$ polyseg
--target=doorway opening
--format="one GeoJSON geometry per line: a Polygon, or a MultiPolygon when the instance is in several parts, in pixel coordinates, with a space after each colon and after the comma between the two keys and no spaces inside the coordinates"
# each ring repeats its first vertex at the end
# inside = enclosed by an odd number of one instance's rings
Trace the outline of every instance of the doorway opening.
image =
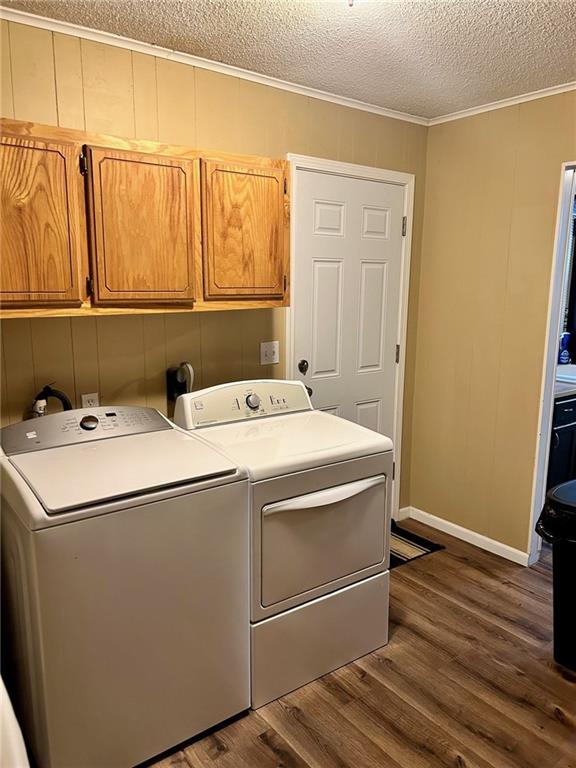
{"type": "Polygon", "coordinates": [[[564,263],[564,271],[560,312],[560,333],[559,352],[556,381],[576,385],[576,271],[574,263],[574,257],[576,249],[576,193],[569,202],[567,246],[564,263]]]}
{"type": "Polygon", "coordinates": [[[535,533],[535,523],[541,511],[548,488],[576,477],[576,253],[576,161],[562,165],[562,170],[554,250],[554,260],[550,288],[547,332],[542,381],[539,427],[532,496],[532,516],[530,530],[529,565],[538,559],[542,539],[535,533]]]}

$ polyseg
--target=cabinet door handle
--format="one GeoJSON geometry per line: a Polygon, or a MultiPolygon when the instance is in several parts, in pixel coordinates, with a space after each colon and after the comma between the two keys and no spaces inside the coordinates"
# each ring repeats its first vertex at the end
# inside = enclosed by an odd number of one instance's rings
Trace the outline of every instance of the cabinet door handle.
{"type": "Polygon", "coordinates": [[[555,449],[559,446],[560,442],[560,438],[558,433],[555,429],[553,432],[554,441],[553,448],[555,449]]]}

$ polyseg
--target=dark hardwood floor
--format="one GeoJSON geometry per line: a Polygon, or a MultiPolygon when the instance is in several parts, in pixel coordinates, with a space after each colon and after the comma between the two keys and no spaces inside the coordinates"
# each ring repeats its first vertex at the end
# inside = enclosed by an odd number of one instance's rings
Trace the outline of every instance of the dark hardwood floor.
{"type": "Polygon", "coordinates": [[[391,582],[391,637],[389,645],[236,721],[155,764],[154,768],[432,768],[443,766],[489,768],[576,768],[576,675],[557,667],[552,659],[551,555],[545,551],[539,564],[528,570],[412,521],[405,526],[445,545],[446,549],[393,570],[391,582]]]}

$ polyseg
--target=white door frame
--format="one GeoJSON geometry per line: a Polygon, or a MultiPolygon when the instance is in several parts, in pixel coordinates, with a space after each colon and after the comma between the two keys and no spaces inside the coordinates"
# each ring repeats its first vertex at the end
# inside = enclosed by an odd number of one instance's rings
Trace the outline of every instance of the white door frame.
{"type": "MultiPolygon", "coordinates": [[[[401,446],[407,323],[410,271],[415,179],[413,174],[406,173],[288,153],[287,158],[290,162],[291,186],[291,215],[290,292],[293,297],[298,278],[295,267],[295,218],[294,213],[298,196],[298,170],[302,169],[358,179],[379,181],[404,187],[404,200],[403,215],[407,217],[406,236],[402,238],[400,297],[399,304],[399,318],[397,343],[400,349],[395,395],[394,418],[394,431],[390,436],[394,444],[395,475],[392,494],[392,516],[397,517],[399,505],[401,466],[401,446]]],[[[286,327],[285,362],[286,378],[294,378],[294,313],[289,306],[286,312],[286,327]]]]}
{"type": "Polygon", "coordinates": [[[536,522],[542,509],[545,497],[553,413],[556,372],[562,301],[562,288],[569,231],[570,211],[569,201],[574,199],[576,192],[576,161],[562,164],[554,246],[554,259],[551,273],[545,347],[544,352],[537,442],[533,478],[532,503],[529,539],[528,565],[537,561],[541,545],[541,539],[535,530],[536,522]]]}

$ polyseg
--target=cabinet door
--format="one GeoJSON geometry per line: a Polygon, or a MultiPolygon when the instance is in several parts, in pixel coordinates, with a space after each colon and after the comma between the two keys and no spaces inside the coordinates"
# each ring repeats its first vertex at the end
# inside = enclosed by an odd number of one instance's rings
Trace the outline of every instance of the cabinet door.
{"type": "Polygon", "coordinates": [[[32,305],[81,305],[79,271],[86,258],[86,237],[84,205],[84,186],[79,166],[80,145],[60,144],[18,138],[0,137],[0,299],[3,305],[21,306],[32,305]]]}
{"type": "Polygon", "coordinates": [[[194,296],[193,269],[195,248],[200,248],[200,225],[198,161],[133,152],[90,147],[87,151],[89,162],[88,174],[90,195],[92,265],[94,281],[94,304],[155,304],[192,303],[194,296]]]}
{"type": "Polygon", "coordinates": [[[265,167],[231,164],[212,161],[203,161],[204,294],[207,299],[229,297],[280,297],[284,295],[286,279],[288,218],[285,212],[285,167],[265,167]]]}

